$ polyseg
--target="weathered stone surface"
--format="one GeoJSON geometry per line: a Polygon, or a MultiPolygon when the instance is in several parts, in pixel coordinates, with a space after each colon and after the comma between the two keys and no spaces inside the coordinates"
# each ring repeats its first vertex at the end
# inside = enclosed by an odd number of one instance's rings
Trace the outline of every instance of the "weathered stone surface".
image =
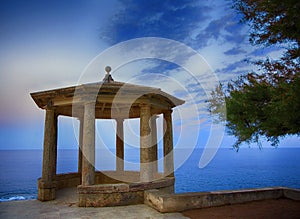
{"type": "Polygon", "coordinates": [[[80,183],[81,174],[76,172],[77,173],[75,173],[57,174],[56,177],[57,186],[56,188],[57,190],[65,188],[75,187],[79,185],[80,183]]]}
{"type": "Polygon", "coordinates": [[[178,213],[162,214],[152,208],[142,204],[125,206],[111,207],[84,208],[76,206],[78,199],[76,192],[76,189],[63,189],[57,192],[56,200],[48,202],[42,202],[35,200],[27,200],[4,202],[0,202],[0,218],[3,219],[69,219],[114,219],[118,218],[125,219],[180,219],[187,218],[178,213]]]}
{"type": "Polygon", "coordinates": [[[144,191],[155,188],[165,188],[174,186],[174,178],[169,178],[151,182],[144,182],[128,184],[124,183],[114,184],[94,185],[86,186],[81,186],[83,185],[78,186],[79,202],[79,206],[84,207],[99,207],[110,206],[127,205],[143,203],[144,201],[144,191]]]}
{"type": "Polygon", "coordinates": [[[172,110],[168,110],[163,113],[164,122],[163,125],[163,130],[165,131],[163,139],[163,143],[164,159],[164,172],[165,176],[174,176],[174,162],[173,143],[173,139],[172,120],[172,114],[171,116],[172,110]]]}
{"type": "Polygon", "coordinates": [[[96,180],[95,184],[108,184],[112,183],[129,182],[138,182],[139,180],[139,175],[140,175],[138,171],[102,171],[100,172],[96,172],[96,180]]]}
{"type": "Polygon", "coordinates": [[[38,200],[43,201],[48,201],[53,200],[55,199],[56,191],[56,181],[48,182],[50,181],[43,181],[45,180],[41,179],[42,178],[38,179],[38,200]]]}
{"type": "Polygon", "coordinates": [[[83,141],[82,150],[83,154],[82,167],[82,185],[91,185],[95,184],[95,103],[93,102],[89,102],[84,104],[84,112],[83,133],[83,141]]]}
{"type": "Polygon", "coordinates": [[[44,201],[55,199],[55,191],[64,188],[73,187],[81,184],[82,186],[78,188],[82,202],[92,206],[96,205],[105,206],[117,199],[115,206],[119,203],[140,203],[142,197],[145,190],[156,188],[165,188],[165,190],[172,191],[174,186],[174,179],[157,180],[167,175],[173,176],[174,167],[173,164],[173,145],[171,109],[185,102],[156,88],[128,84],[112,81],[106,81],[103,83],[93,83],[77,86],[33,93],[30,94],[39,107],[46,110],[44,141],[43,164],[42,180],[39,181],[39,199],[44,201]],[[56,175],[57,143],[57,117],[60,115],[71,116],[79,119],[80,123],[78,165],[78,173],[60,174],[56,175]],[[116,119],[117,123],[116,154],[116,171],[113,172],[95,173],[95,118],[107,119],[116,119]],[[123,120],[130,118],[140,118],[140,172],[124,171],[124,139],[123,120]],[[166,133],[164,137],[165,170],[165,174],[158,173],[157,155],[157,138],[156,115],[164,113],[166,133]],[[100,184],[100,186],[91,186],[96,184],[100,184]],[[123,181],[130,184],[122,184],[123,181]]]}
{"type": "Polygon", "coordinates": [[[158,172],[158,154],[157,137],[157,126],[156,119],[159,117],[156,115],[152,115],[151,118],[151,138],[152,136],[151,143],[151,160],[153,167],[153,176],[155,179],[155,176],[158,172]]]}
{"type": "Polygon", "coordinates": [[[151,115],[151,109],[149,104],[142,104],[140,107],[140,181],[143,182],[149,182],[153,180],[153,165],[151,165],[152,157],[154,156],[150,153],[152,152],[151,147],[152,141],[150,125],[149,126],[151,115]]]}
{"type": "Polygon", "coordinates": [[[116,131],[116,171],[124,171],[124,138],[123,121],[125,120],[121,119],[116,119],[117,126],[116,131]]]}
{"type": "Polygon", "coordinates": [[[78,206],[81,207],[101,207],[116,206],[127,205],[138,204],[142,204],[144,200],[144,192],[142,191],[132,191],[130,192],[121,192],[109,193],[105,193],[87,194],[79,193],[79,199],[78,206]]]}
{"type": "Polygon", "coordinates": [[[292,200],[299,201],[300,201],[300,189],[293,189],[287,188],[283,188],[283,192],[284,196],[285,197],[292,200]]]}
{"type": "Polygon", "coordinates": [[[174,181],[175,181],[173,177],[167,177],[169,178],[161,179],[156,181],[145,183],[133,183],[129,184],[130,191],[147,190],[155,189],[158,188],[162,188],[172,186],[174,185],[174,181]]]}
{"type": "Polygon", "coordinates": [[[231,204],[246,203],[246,202],[262,200],[284,198],[289,198],[295,200],[299,200],[300,194],[300,190],[278,187],[272,188],[253,189],[241,190],[220,191],[212,192],[201,192],[178,194],[172,194],[164,193],[158,190],[150,190],[145,192],[145,203],[152,207],[161,212],[175,212],[199,208],[213,207],[231,204]]]}
{"type": "MultiPolygon", "coordinates": [[[[153,107],[154,107],[153,112],[156,114],[161,114],[163,109],[175,107],[182,104],[185,102],[157,88],[135,85],[115,81],[110,83],[92,83],[69,87],[38,92],[31,93],[31,96],[37,105],[42,109],[50,102],[53,106],[57,107],[57,111],[60,115],[71,116],[80,116],[83,112],[74,112],[72,108],[73,106],[82,104],[82,100],[87,96],[95,97],[96,104],[96,108],[102,109],[96,111],[96,118],[103,118],[110,119],[112,115],[111,112],[112,108],[117,104],[126,104],[131,103],[129,114],[129,116],[127,111],[123,118],[139,118],[140,114],[139,108],[139,104],[143,103],[150,100],[153,107]],[[135,100],[133,104],[131,100],[135,100]]],[[[121,109],[119,115],[123,113],[121,109]]]]}
{"type": "Polygon", "coordinates": [[[121,192],[128,192],[129,190],[129,185],[124,183],[121,183],[117,184],[105,184],[101,185],[85,186],[79,185],[78,188],[78,192],[81,194],[96,194],[121,192]]]}
{"type": "Polygon", "coordinates": [[[47,201],[54,200],[56,196],[55,194],[56,190],[56,188],[39,188],[38,191],[38,200],[43,201],[47,201]]]}
{"type": "Polygon", "coordinates": [[[46,109],[44,136],[43,156],[42,177],[38,181],[38,200],[47,201],[55,199],[56,181],[55,183],[56,170],[57,148],[57,115],[54,109],[46,109]]]}
{"type": "Polygon", "coordinates": [[[78,149],[78,173],[82,174],[82,162],[83,156],[81,155],[83,155],[82,151],[83,145],[83,135],[84,123],[83,125],[84,121],[83,116],[80,116],[79,120],[80,124],[79,131],[79,140],[78,144],[79,142],[78,149]]]}
{"type": "MultiPolygon", "coordinates": [[[[56,190],[73,187],[77,187],[80,183],[81,178],[81,174],[77,172],[72,172],[74,173],[69,173],[57,174],[55,177],[55,181],[51,182],[46,182],[41,180],[41,178],[38,179],[38,187],[45,188],[49,188],[56,187],[56,190]]],[[[119,178],[124,180],[124,181],[129,179],[129,178],[136,182],[139,180],[139,172],[137,171],[126,171],[122,172],[108,171],[99,171],[95,172],[95,184],[111,184],[122,183],[122,181],[119,181],[114,178],[119,178]]],[[[174,178],[167,178],[167,180],[161,180],[162,176],[162,174],[157,174],[156,178],[160,179],[153,182],[157,183],[155,182],[161,182],[168,185],[174,183],[174,178]]],[[[131,187],[135,187],[135,184],[138,188],[140,185],[139,183],[130,183],[131,187]]]]}

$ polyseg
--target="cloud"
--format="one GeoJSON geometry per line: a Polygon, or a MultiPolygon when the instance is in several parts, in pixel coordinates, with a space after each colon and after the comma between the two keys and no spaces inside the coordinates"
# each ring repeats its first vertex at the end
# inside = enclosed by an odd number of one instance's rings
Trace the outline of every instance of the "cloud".
{"type": "MultiPolygon", "coordinates": [[[[220,0],[202,1],[142,0],[138,1],[130,0],[115,1],[74,4],[71,11],[67,11],[59,4],[55,4],[54,9],[41,4],[31,4],[39,7],[27,13],[30,17],[18,16],[7,23],[9,17],[16,16],[12,12],[22,11],[27,4],[22,4],[17,11],[12,7],[3,14],[4,35],[0,37],[4,43],[0,55],[0,72],[1,88],[0,123],[14,120],[25,123],[33,121],[33,117],[42,122],[39,127],[43,127],[44,111],[38,109],[28,93],[35,91],[75,85],[80,77],[80,83],[102,81],[105,66],[110,65],[113,69],[112,75],[115,80],[125,82],[149,86],[158,87],[167,92],[186,101],[184,105],[180,106],[183,122],[178,123],[174,128],[180,128],[184,125],[188,143],[190,135],[198,134],[197,129],[199,125],[209,125],[210,121],[205,100],[208,98],[205,87],[213,88],[212,83],[213,75],[206,62],[199,62],[196,56],[189,55],[190,51],[166,45],[160,47],[157,40],[154,46],[139,44],[140,51],[135,51],[137,45],[133,44],[105,57],[87,69],[84,75],[80,74],[91,58],[108,46],[122,41],[139,37],[162,37],[176,40],[188,45],[202,54],[216,70],[217,75],[221,81],[234,78],[237,74],[247,73],[249,66],[242,60],[247,57],[261,57],[277,52],[277,49],[253,50],[246,41],[247,31],[245,25],[239,23],[239,18],[230,6],[233,2],[220,0]],[[121,61],[127,57],[137,58],[132,52],[141,55],[149,55],[149,59],[133,61],[126,64],[121,61]],[[149,60],[155,56],[165,58],[170,61],[149,60]],[[49,25],[42,25],[46,16],[49,25]],[[194,71],[192,76],[187,70],[194,71]],[[171,63],[177,61],[178,65],[171,63]],[[102,30],[97,32],[97,27],[102,30]]],[[[174,114],[178,111],[175,107],[174,114]]],[[[174,119],[178,119],[175,114],[174,119]]]]}
{"type": "Polygon", "coordinates": [[[205,29],[199,33],[196,39],[203,42],[203,45],[205,44],[204,42],[206,42],[211,39],[215,39],[215,40],[219,39],[221,35],[221,31],[224,29],[225,25],[224,20],[222,19],[217,19],[219,20],[215,20],[211,21],[205,29]]]}
{"type": "Polygon", "coordinates": [[[257,48],[248,55],[250,55],[256,57],[265,57],[274,52],[282,52],[283,48],[271,46],[270,47],[258,48],[257,48]]]}
{"type": "Polygon", "coordinates": [[[244,53],[248,53],[246,51],[239,46],[240,47],[234,47],[230,49],[223,53],[226,55],[239,55],[244,53]]]}
{"type": "MultiPolygon", "coordinates": [[[[214,59],[220,58],[217,69],[223,69],[222,73],[228,73],[233,76],[232,72],[233,64],[237,60],[221,60],[229,58],[225,56],[243,55],[245,57],[238,58],[241,60],[247,56],[247,52],[243,49],[249,45],[247,41],[247,26],[239,22],[240,16],[231,7],[232,1],[213,1],[208,3],[203,1],[148,1],[144,0],[140,1],[121,0],[119,9],[111,19],[111,23],[107,25],[102,32],[102,37],[111,43],[111,44],[138,37],[145,37],[152,36],[170,38],[184,43],[199,51],[204,48],[208,48],[215,44],[214,49],[218,49],[220,53],[219,57],[216,57],[217,51],[214,52],[214,59]]],[[[167,63],[162,63],[153,67],[152,72],[160,72],[164,74],[168,74],[169,70],[175,67],[167,63]]],[[[161,48],[160,51],[165,57],[167,52],[171,48],[161,48]]],[[[241,69],[234,68],[235,74],[240,73],[246,73],[241,69]]],[[[166,55],[171,57],[174,53],[178,54],[177,50],[172,53],[166,55]]],[[[227,78],[223,74],[222,78],[227,78]]],[[[127,51],[131,51],[128,47],[127,51]]]]}
{"type": "Polygon", "coordinates": [[[214,19],[209,22],[205,28],[201,29],[195,39],[196,43],[198,43],[199,48],[207,46],[212,42],[218,42],[219,44],[230,43],[237,46],[244,43],[247,35],[247,31],[245,30],[245,26],[238,21],[240,20],[234,11],[226,6],[224,9],[228,8],[228,11],[225,13],[221,13],[215,16],[214,19]]]}
{"type": "Polygon", "coordinates": [[[114,15],[110,24],[104,30],[101,34],[103,38],[113,44],[119,42],[130,39],[140,37],[162,37],[177,40],[183,42],[190,36],[193,30],[197,28],[209,18],[209,12],[213,10],[207,3],[205,4],[201,1],[173,1],[169,0],[163,1],[157,0],[151,1],[143,0],[139,1],[125,0],[121,0],[120,10],[114,15]]]}
{"type": "Polygon", "coordinates": [[[225,67],[220,69],[217,69],[216,72],[222,74],[240,74],[247,73],[249,69],[249,64],[244,60],[240,60],[229,64],[225,67]]]}

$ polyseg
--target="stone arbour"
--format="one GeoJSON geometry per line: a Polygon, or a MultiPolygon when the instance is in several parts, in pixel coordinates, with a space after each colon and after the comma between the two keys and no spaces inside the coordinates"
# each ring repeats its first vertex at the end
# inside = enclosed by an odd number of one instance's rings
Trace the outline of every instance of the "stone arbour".
{"type": "MultiPolygon", "coordinates": [[[[157,158],[157,136],[156,119],[158,114],[163,114],[164,121],[163,125],[164,133],[163,141],[164,163],[164,171],[163,176],[173,177],[174,166],[173,161],[172,111],[173,107],[183,104],[185,102],[156,88],[111,81],[105,82],[93,83],[39,92],[31,93],[31,95],[37,105],[46,111],[44,137],[43,160],[42,176],[38,181],[38,199],[42,201],[46,201],[55,199],[55,191],[61,186],[57,186],[58,175],[56,174],[57,156],[57,119],[59,115],[74,117],[78,118],[80,122],[79,144],[78,167],[78,173],[81,177],[80,181],[81,185],[81,190],[84,186],[88,187],[100,182],[95,181],[95,119],[116,119],[116,172],[121,172],[126,175],[126,171],[124,171],[124,142],[123,123],[125,119],[136,118],[140,118],[140,165],[139,182],[150,182],[156,179],[158,175],[157,158]]],[[[63,183],[68,185],[68,181],[63,183]]]]}

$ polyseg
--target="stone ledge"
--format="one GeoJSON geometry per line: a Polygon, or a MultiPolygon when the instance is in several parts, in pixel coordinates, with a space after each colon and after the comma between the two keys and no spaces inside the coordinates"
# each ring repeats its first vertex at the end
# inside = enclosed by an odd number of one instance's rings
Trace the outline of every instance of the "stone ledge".
{"type": "Polygon", "coordinates": [[[100,193],[86,194],[82,193],[78,195],[79,199],[78,202],[78,206],[81,207],[101,207],[120,206],[138,204],[143,204],[144,198],[144,191],[130,191],[128,192],[124,192],[104,193],[100,193]]]}
{"type": "Polygon", "coordinates": [[[283,191],[283,196],[286,198],[296,201],[300,201],[300,189],[296,189],[286,188],[284,186],[283,191]]]}
{"type": "Polygon", "coordinates": [[[252,189],[238,190],[221,191],[207,192],[200,192],[180,194],[171,194],[163,193],[158,190],[150,190],[145,192],[145,198],[144,203],[163,213],[168,212],[175,212],[199,208],[213,207],[231,204],[235,204],[261,200],[271,199],[286,198],[294,200],[300,200],[300,190],[287,188],[283,187],[275,187],[273,188],[252,189]]]}
{"type": "Polygon", "coordinates": [[[97,207],[114,206],[125,205],[140,204],[144,203],[144,192],[148,190],[155,189],[160,189],[164,190],[170,187],[174,187],[174,176],[169,178],[161,179],[156,181],[150,182],[130,183],[102,184],[86,186],[81,185],[77,187],[78,191],[78,198],[79,196],[78,206],[83,207],[97,207]]]}
{"type": "Polygon", "coordinates": [[[85,186],[80,185],[77,187],[79,195],[80,194],[87,194],[108,193],[123,192],[136,191],[140,191],[149,190],[157,188],[161,188],[168,187],[174,185],[174,178],[172,177],[173,178],[169,177],[171,178],[157,180],[157,181],[150,182],[130,183],[129,184],[125,183],[104,184],[100,184],[85,186]]]}
{"type": "Polygon", "coordinates": [[[117,184],[104,184],[85,186],[80,185],[77,187],[79,195],[80,194],[90,194],[107,193],[123,192],[127,192],[131,189],[129,189],[129,185],[124,183],[119,183],[117,184]]]}
{"type": "Polygon", "coordinates": [[[132,183],[128,184],[129,186],[130,191],[150,190],[152,190],[151,189],[167,187],[174,185],[175,180],[174,177],[169,177],[171,178],[162,179],[151,182],[145,183],[132,183]]]}

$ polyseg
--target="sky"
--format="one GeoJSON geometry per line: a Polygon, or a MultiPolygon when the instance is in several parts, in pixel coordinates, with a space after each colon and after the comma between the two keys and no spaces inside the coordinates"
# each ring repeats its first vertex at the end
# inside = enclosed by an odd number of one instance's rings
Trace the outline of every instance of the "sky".
{"type": "MultiPolygon", "coordinates": [[[[182,65],[172,62],[171,54],[160,47],[155,51],[155,55],[164,58],[160,60],[153,58],[137,59],[122,65],[116,65],[117,55],[113,53],[101,62],[112,67],[112,75],[115,80],[150,86],[159,87],[163,90],[186,101],[184,105],[173,111],[175,144],[179,147],[204,147],[210,140],[222,136],[221,147],[231,147],[236,139],[227,135],[222,128],[213,125],[205,103],[208,95],[204,85],[210,80],[206,75],[214,75],[221,83],[256,69],[244,60],[268,57],[275,58],[281,54],[280,48],[264,48],[251,45],[248,41],[248,26],[239,22],[241,16],[231,8],[232,4],[230,0],[197,1],[145,0],[113,0],[109,1],[101,0],[49,1],[39,0],[17,1],[2,0],[0,6],[0,103],[0,149],[42,149],[45,112],[38,108],[30,96],[31,92],[70,86],[82,83],[101,81],[104,75],[103,66],[99,64],[99,59],[122,43],[150,37],[154,40],[163,38],[182,45],[200,54],[203,66],[195,61],[188,66],[194,71],[193,75],[182,65]]],[[[59,149],[77,149],[78,120],[63,117],[59,117],[59,149]]],[[[97,144],[114,145],[114,131],[115,125],[113,121],[97,121],[97,144]]],[[[138,121],[126,122],[125,138],[126,144],[137,145],[138,121]]],[[[295,147],[300,145],[299,137],[291,136],[281,141],[280,147],[295,147]]],[[[129,56],[135,48],[131,45],[122,55],[129,56]]],[[[177,55],[176,59],[186,59],[184,51],[175,51],[183,56],[177,55]]],[[[262,146],[269,147],[268,143],[264,141],[262,146]]],[[[162,123],[161,117],[157,123],[162,123]]]]}

